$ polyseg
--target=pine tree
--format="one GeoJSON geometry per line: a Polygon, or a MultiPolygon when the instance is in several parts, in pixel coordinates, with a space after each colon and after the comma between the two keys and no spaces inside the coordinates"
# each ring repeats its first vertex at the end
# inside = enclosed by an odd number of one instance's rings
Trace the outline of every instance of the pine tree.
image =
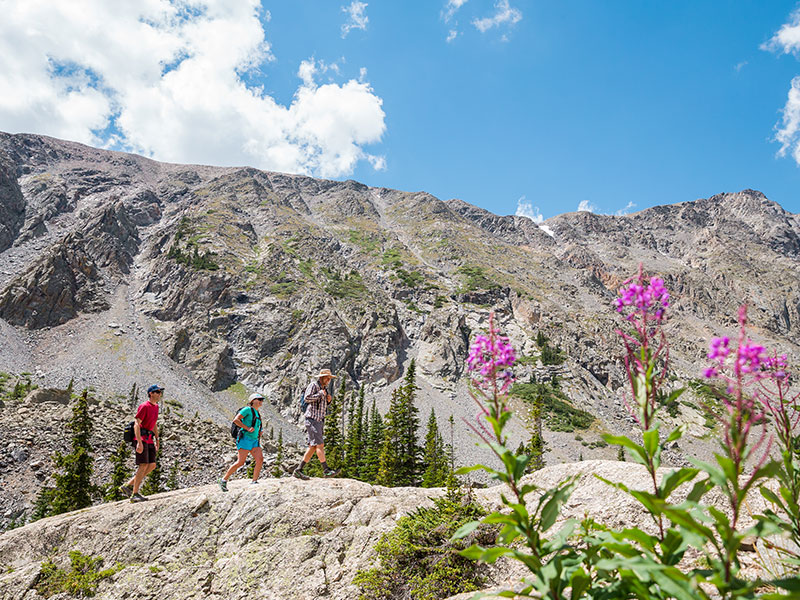
{"type": "Polygon", "coordinates": [[[448,466],[448,470],[446,483],[448,490],[448,494],[455,494],[459,486],[459,481],[455,474],[455,456],[454,431],[455,427],[454,422],[454,416],[451,414],[448,420],[450,435],[450,441],[446,448],[448,466]]]}
{"type": "Polygon", "coordinates": [[[345,456],[343,436],[340,428],[341,416],[343,410],[347,399],[347,392],[345,383],[343,381],[338,391],[333,398],[327,409],[326,417],[327,425],[324,429],[324,440],[326,459],[327,464],[334,469],[341,467],[344,463],[345,456]]]}
{"type": "Polygon", "coordinates": [[[178,475],[179,471],[178,460],[174,459],[167,479],[166,488],[171,491],[174,490],[179,489],[178,475]]]}
{"type": "Polygon", "coordinates": [[[65,455],[58,453],[53,457],[58,471],[53,475],[56,483],[52,498],[50,514],[58,514],[87,507],[92,504],[92,497],[95,490],[91,483],[93,468],[92,448],[90,441],[93,425],[89,411],[89,403],[88,390],[84,390],[73,406],[73,417],[67,427],[72,431],[72,453],[65,455]]]}
{"type": "Polygon", "coordinates": [[[52,514],[51,506],[54,492],[54,488],[46,487],[42,487],[39,491],[30,520],[32,522],[46,517],[52,514]]]}
{"type": "Polygon", "coordinates": [[[389,411],[386,416],[382,443],[376,478],[376,483],[389,487],[400,485],[402,462],[401,454],[402,434],[404,430],[402,418],[402,388],[396,388],[392,393],[389,411]]]}
{"type": "Polygon", "coordinates": [[[69,382],[66,390],[66,394],[68,401],[72,399],[72,395],[74,390],[74,378],[71,378],[69,382]]]}
{"type": "Polygon", "coordinates": [[[358,400],[354,407],[350,412],[349,426],[347,432],[346,469],[346,476],[356,478],[358,477],[362,460],[363,448],[365,442],[364,437],[364,399],[365,389],[363,384],[358,393],[358,400]]]}
{"type": "Polygon", "coordinates": [[[370,415],[367,444],[363,452],[363,461],[361,467],[360,475],[362,480],[369,483],[377,483],[377,479],[380,459],[381,455],[384,435],[384,429],[383,420],[376,406],[376,401],[373,399],[370,415]]]}
{"type": "Polygon", "coordinates": [[[415,362],[412,358],[401,388],[401,396],[399,421],[400,429],[399,433],[400,439],[400,459],[396,481],[397,486],[413,486],[418,484],[420,478],[422,450],[418,442],[419,416],[415,403],[416,397],[415,362]]]}
{"type": "Polygon", "coordinates": [[[131,471],[127,466],[127,462],[130,451],[129,446],[124,442],[120,442],[120,444],[111,456],[110,461],[112,465],[111,479],[104,489],[103,501],[108,502],[121,500],[126,497],[119,491],[119,487],[126,483],[130,479],[131,471]]]}
{"type": "Polygon", "coordinates": [[[271,473],[273,477],[280,478],[282,474],[282,470],[284,455],[284,450],[282,430],[280,428],[278,437],[276,455],[275,462],[272,469],[271,473]]]}
{"type": "Polygon", "coordinates": [[[432,407],[428,423],[422,463],[424,469],[421,486],[427,488],[445,486],[448,474],[448,458],[444,450],[444,443],[439,431],[434,409],[432,407]]]}
{"type": "Polygon", "coordinates": [[[617,460],[620,461],[625,462],[626,460],[624,449],[622,446],[619,446],[617,456],[617,460]]]}
{"type": "Polygon", "coordinates": [[[544,467],[544,441],[542,433],[542,423],[543,401],[544,403],[543,393],[539,393],[534,399],[531,414],[533,421],[533,433],[530,441],[526,449],[526,453],[530,456],[530,460],[526,469],[527,474],[544,467]]]}
{"type": "Polygon", "coordinates": [[[131,409],[135,410],[138,405],[137,403],[138,387],[136,383],[134,383],[129,394],[128,398],[128,402],[131,409]]]}

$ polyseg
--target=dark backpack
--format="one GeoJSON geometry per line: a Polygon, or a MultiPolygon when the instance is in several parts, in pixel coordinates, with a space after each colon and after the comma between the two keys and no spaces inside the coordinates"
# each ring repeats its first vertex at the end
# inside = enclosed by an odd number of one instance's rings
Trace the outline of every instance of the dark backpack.
{"type": "MultiPolygon", "coordinates": [[[[244,430],[235,424],[235,418],[231,425],[231,436],[238,441],[244,432],[244,430]]],[[[251,405],[245,408],[250,408],[252,412],[251,417],[251,426],[254,427],[257,419],[260,423],[260,417],[257,411],[251,405]]],[[[237,417],[238,416],[241,411],[237,413],[237,417]]],[[[260,427],[259,429],[259,436],[260,434],[260,427]]]]}
{"type": "Polygon", "coordinates": [[[308,405],[305,400],[305,390],[301,393],[300,406],[301,414],[305,414],[308,405]]]}
{"type": "MultiPolygon", "coordinates": [[[[135,421],[130,421],[125,428],[123,434],[123,438],[126,443],[135,443],[135,421]]],[[[143,437],[146,434],[154,435],[154,432],[151,431],[144,428],[140,428],[140,431],[143,437]]]]}

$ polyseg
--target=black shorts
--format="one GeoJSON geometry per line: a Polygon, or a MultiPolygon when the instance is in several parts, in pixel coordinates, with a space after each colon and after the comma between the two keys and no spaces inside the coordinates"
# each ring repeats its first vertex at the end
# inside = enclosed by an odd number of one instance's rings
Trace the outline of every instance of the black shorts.
{"type": "Polygon", "coordinates": [[[156,449],[154,444],[152,443],[143,442],[143,450],[140,454],[136,452],[136,444],[134,444],[135,462],[136,465],[156,463],[156,449]]]}

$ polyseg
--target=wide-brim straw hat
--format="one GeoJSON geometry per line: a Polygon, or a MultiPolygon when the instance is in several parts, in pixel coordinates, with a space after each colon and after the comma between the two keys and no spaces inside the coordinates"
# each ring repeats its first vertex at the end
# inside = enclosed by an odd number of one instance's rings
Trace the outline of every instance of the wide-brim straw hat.
{"type": "Polygon", "coordinates": [[[338,377],[332,374],[330,369],[321,369],[320,373],[316,376],[319,378],[326,377],[336,378],[338,377]]]}

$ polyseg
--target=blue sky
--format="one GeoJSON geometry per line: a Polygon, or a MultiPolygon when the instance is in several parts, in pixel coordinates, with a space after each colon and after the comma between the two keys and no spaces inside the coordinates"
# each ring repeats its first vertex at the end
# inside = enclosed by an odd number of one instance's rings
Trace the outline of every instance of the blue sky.
{"type": "Polygon", "coordinates": [[[231,165],[244,164],[414,191],[425,190],[442,199],[459,198],[497,213],[547,217],[581,208],[611,214],[749,188],[759,189],[791,212],[800,212],[800,11],[795,1],[679,1],[667,3],[617,1],[441,0],[421,2],[304,0],[273,2],[250,0],[153,0],[117,3],[112,11],[100,0],[86,0],[79,11],[73,2],[0,0],[6,20],[0,31],[0,129],[44,133],[106,147],[135,151],[161,160],[231,165]]]}

